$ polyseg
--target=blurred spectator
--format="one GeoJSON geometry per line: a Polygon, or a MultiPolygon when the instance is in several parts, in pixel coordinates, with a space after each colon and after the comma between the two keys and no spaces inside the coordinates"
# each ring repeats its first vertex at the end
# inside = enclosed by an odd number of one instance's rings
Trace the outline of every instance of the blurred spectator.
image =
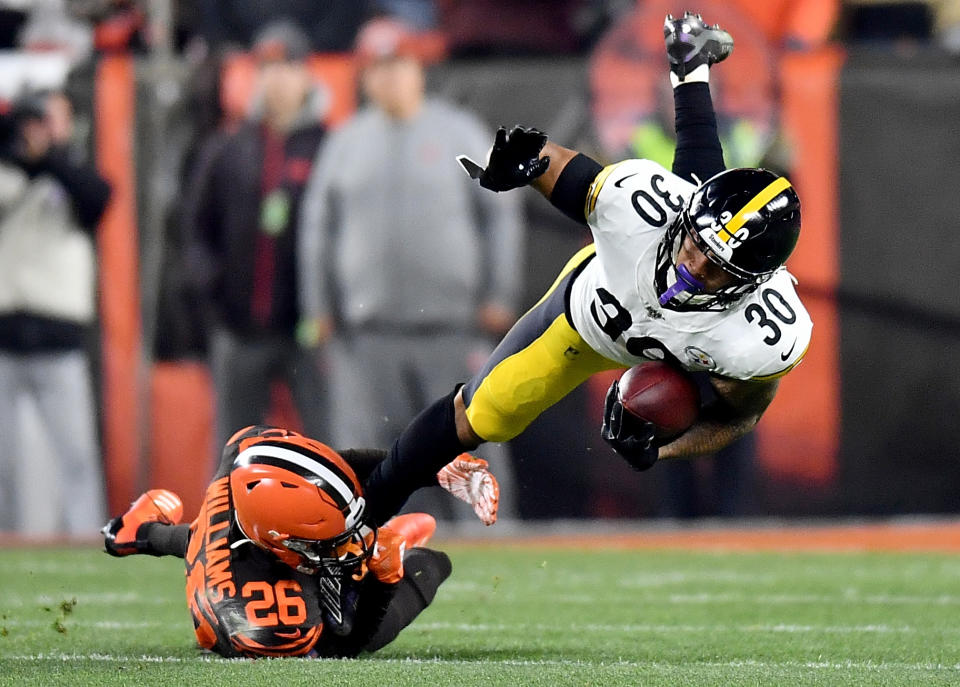
{"type": "Polygon", "coordinates": [[[67,147],[72,135],[72,106],[61,92],[30,94],[19,99],[6,119],[0,149],[0,437],[0,530],[28,530],[36,510],[61,506],[64,531],[70,534],[93,534],[104,518],[102,467],[96,431],[96,409],[87,350],[89,332],[95,320],[95,272],[94,233],[109,198],[110,188],[92,166],[73,160],[67,147]],[[23,434],[18,415],[22,403],[35,405],[60,475],[49,475],[41,499],[36,491],[27,500],[16,490],[25,462],[34,457],[33,446],[23,434]]]}
{"type": "MultiPolygon", "coordinates": [[[[774,51],[808,51],[824,46],[834,31],[840,10],[840,0],[766,0],[759,2],[752,0],[733,0],[727,4],[736,9],[755,24],[774,51]]],[[[697,12],[706,11],[699,2],[695,7],[697,12]]]]}
{"type": "Polygon", "coordinates": [[[16,46],[33,51],[61,51],[69,56],[71,63],[75,65],[84,61],[90,56],[92,45],[92,32],[89,23],[74,14],[67,0],[35,0],[27,4],[23,22],[18,28],[16,46]]]}
{"type": "Polygon", "coordinates": [[[438,15],[436,4],[433,0],[374,0],[373,13],[390,16],[401,21],[417,31],[425,31],[437,29],[438,15]]]}
{"type": "Polygon", "coordinates": [[[953,0],[940,0],[934,4],[935,12],[935,34],[940,45],[951,53],[960,54],[960,3],[953,0]]]}
{"type": "MultiPolygon", "coordinates": [[[[149,20],[145,0],[64,0],[70,14],[89,23],[93,28],[93,42],[96,50],[103,53],[120,52],[144,52],[150,47],[151,41],[149,20]]],[[[45,2],[59,3],[61,0],[41,0],[45,2]]]]}
{"type": "Polygon", "coordinates": [[[151,45],[150,29],[146,10],[138,0],[108,0],[102,14],[96,22],[94,33],[95,48],[101,52],[145,52],[151,45]]]}
{"type": "Polygon", "coordinates": [[[938,0],[925,0],[902,2],[894,0],[848,0],[845,4],[845,38],[848,42],[887,44],[893,42],[917,43],[930,41],[933,29],[933,7],[938,0]]]}
{"type": "Polygon", "coordinates": [[[587,27],[580,27],[580,16],[590,3],[585,0],[437,0],[443,33],[448,37],[450,51],[456,55],[521,55],[571,53],[577,51],[583,44],[587,27]]]}
{"type": "Polygon", "coordinates": [[[297,346],[295,330],[298,321],[296,239],[302,193],[325,130],[321,122],[327,95],[316,88],[304,62],[311,50],[307,37],[294,24],[279,21],[264,28],[255,41],[254,52],[258,62],[258,94],[252,118],[236,132],[215,134],[199,154],[185,194],[183,221],[189,278],[202,303],[209,332],[210,360],[217,400],[217,443],[221,446],[237,427],[265,423],[270,407],[272,380],[284,380],[289,386],[308,435],[327,436],[319,362],[314,354],[297,346]]]}
{"type": "Polygon", "coordinates": [[[21,28],[27,20],[27,3],[22,0],[0,0],[0,50],[9,50],[18,46],[18,36],[21,28]]]}
{"type": "MultiPolygon", "coordinates": [[[[425,64],[441,56],[440,46],[398,20],[379,18],[366,25],[358,35],[356,51],[367,106],[328,139],[319,156],[306,194],[301,231],[302,304],[317,341],[333,336],[328,347],[333,399],[331,430],[335,446],[389,447],[412,417],[432,399],[470,376],[471,364],[482,364],[492,347],[488,337],[500,337],[513,323],[521,284],[523,239],[518,196],[486,194],[462,172],[454,158],[461,153],[484,159],[491,133],[474,115],[425,94],[425,64]]],[[[508,491],[511,468],[504,459],[493,459],[492,468],[508,491]]],[[[441,517],[453,515],[439,499],[431,504],[441,517]]],[[[427,508],[428,496],[421,496],[419,508],[427,508]]]]}
{"type": "Polygon", "coordinates": [[[213,50],[228,45],[248,45],[261,27],[274,21],[285,19],[294,23],[304,30],[314,52],[346,52],[350,50],[357,30],[367,16],[369,2],[364,0],[197,0],[197,10],[200,20],[199,32],[213,50]]]}
{"type": "MultiPolygon", "coordinates": [[[[662,75],[663,36],[660,27],[667,12],[682,17],[684,4],[675,0],[647,0],[617,22],[598,42],[591,57],[590,74],[594,122],[604,151],[611,160],[626,156],[649,158],[669,167],[674,156],[673,99],[669,82],[662,75]]],[[[753,22],[735,9],[714,0],[701,0],[699,7],[708,18],[731,32],[735,40],[734,52],[729,58],[732,68],[717,73],[711,82],[727,167],[756,166],[773,148],[778,136],[778,110],[776,76],[777,55],[753,22]]]]}
{"type": "Polygon", "coordinates": [[[953,53],[960,53],[960,3],[955,0],[920,0],[908,1],[886,0],[846,0],[845,7],[845,37],[850,41],[885,43],[896,42],[926,42],[933,38],[943,48],[953,53]]]}

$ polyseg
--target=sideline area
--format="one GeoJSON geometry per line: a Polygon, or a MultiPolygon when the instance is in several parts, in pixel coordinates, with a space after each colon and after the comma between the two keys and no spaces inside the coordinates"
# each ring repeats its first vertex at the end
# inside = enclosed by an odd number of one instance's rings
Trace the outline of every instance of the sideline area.
{"type": "MultiPolygon", "coordinates": [[[[666,521],[582,520],[532,521],[504,520],[489,528],[473,522],[453,523],[440,521],[434,540],[440,547],[449,546],[504,548],[534,548],[539,547],[593,549],[664,549],[710,551],[842,551],[923,552],[960,553],[960,519],[913,516],[878,520],[787,520],[783,519],[666,521]]],[[[17,536],[0,534],[0,548],[102,547],[102,540],[98,537],[81,538],[17,536]]]]}
{"type": "Polygon", "coordinates": [[[960,519],[912,518],[884,520],[841,521],[809,520],[696,521],[689,523],[648,521],[607,523],[603,521],[532,523],[517,521],[497,524],[492,530],[448,538],[443,535],[443,524],[438,527],[437,542],[467,546],[514,547],[544,546],[595,549],[680,549],[706,551],[896,551],[960,553],[960,519]],[[496,533],[501,524],[505,527],[496,533]]]}

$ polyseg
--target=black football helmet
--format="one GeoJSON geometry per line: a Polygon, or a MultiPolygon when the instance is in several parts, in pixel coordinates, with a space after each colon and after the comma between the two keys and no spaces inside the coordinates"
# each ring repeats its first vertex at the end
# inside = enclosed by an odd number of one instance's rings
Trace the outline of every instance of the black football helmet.
{"type": "Polygon", "coordinates": [[[655,273],[655,287],[662,306],[677,311],[723,310],[773,276],[783,265],[793,250],[799,237],[801,218],[799,198],[788,180],[765,169],[730,169],[716,175],[702,184],[691,196],[671,227],[667,230],[659,248],[655,273]],[[684,236],[688,236],[709,260],[735,278],[733,283],[717,291],[705,292],[702,285],[681,264],[678,269],[676,261],[684,236]]]}

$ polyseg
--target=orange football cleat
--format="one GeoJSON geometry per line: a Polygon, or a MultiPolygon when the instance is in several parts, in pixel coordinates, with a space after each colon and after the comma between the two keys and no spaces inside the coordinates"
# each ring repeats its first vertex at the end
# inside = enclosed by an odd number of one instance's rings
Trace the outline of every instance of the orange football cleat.
{"type": "Polygon", "coordinates": [[[412,513],[396,516],[384,525],[405,538],[407,547],[412,548],[426,545],[433,535],[436,529],[436,521],[433,516],[426,513],[412,513]]]}
{"type": "Polygon", "coordinates": [[[181,499],[171,491],[163,489],[154,489],[143,494],[133,502],[127,512],[121,516],[113,518],[101,531],[105,539],[104,543],[106,552],[116,556],[124,556],[143,552],[148,542],[138,539],[137,533],[142,523],[157,522],[169,525],[178,524],[183,514],[183,507],[181,499]]]}

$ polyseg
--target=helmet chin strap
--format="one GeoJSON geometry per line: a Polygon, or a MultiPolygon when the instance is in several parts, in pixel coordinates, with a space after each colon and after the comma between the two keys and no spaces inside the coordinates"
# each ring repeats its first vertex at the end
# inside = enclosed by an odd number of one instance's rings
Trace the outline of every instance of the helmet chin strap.
{"type": "Polygon", "coordinates": [[[676,282],[665,291],[659,298],[660,305],[664,305],[680,293],[684,291],[688,291],[692,294],[696,294],[702,291],[706,286],[692,275],[683,263],[676,267],[677,278],[676,282]]]}

